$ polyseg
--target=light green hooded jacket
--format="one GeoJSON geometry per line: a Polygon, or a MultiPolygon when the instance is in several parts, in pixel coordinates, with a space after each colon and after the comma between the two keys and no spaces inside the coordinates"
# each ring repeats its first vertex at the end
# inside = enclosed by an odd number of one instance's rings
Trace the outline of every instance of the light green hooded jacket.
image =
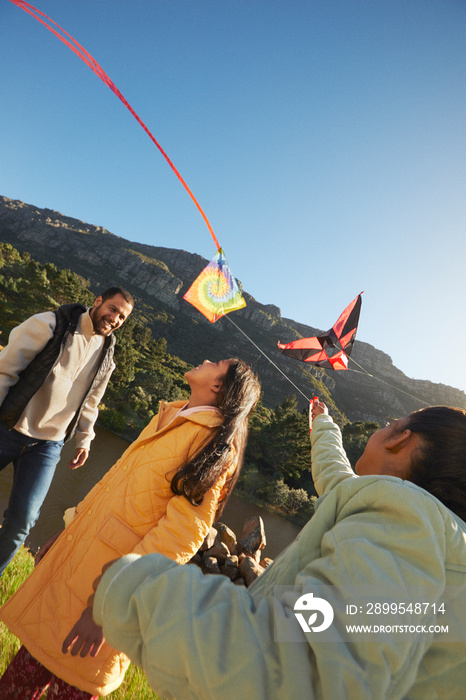
{"type": "Polygon", "coordinates": [[[232,700],[246,697],[255,700],[309,700],[464,699],[466,695],[466,524],[427,491],[395,477],[354,475],[342,446],[340,431],[329,416],[321,415],[314,422],[312,434],[313,477],[319,495],[315,514],[293,542],[249,589],[236,586],[223,576],[203,575],[195,565],[181,568],[161,555],[125,556],[106,572],[97,590],[93,612],[111,645],[124,651],[146,673],[149,683],[162,698],[232,700]],[[424,604],[416,632],[393,630],[394,625],[409,627],[407,615],[385,615],[381,623],[391,625],[391,633],[350,635],[345,625],[352,622],[338,596],[354,590],[364,592],[359,601],[364,624],[376,622],[370,611],[370,601],[394,600],[387,595],[396,591],[398,600],[424,604]],[[335,617],[326,634],[300,630],[293,606],[301,593],[312,593],[332,603],[335,617]],[[431,627],[450,625],[448,634],[434,634],[431,627]],[[287,641],[285,630],[294,629],[293,641],[287,641]],[[293,595],[284,586],[300,592],[293,595]],[[457,601],[450,601],[453,591],[457,601]]]}

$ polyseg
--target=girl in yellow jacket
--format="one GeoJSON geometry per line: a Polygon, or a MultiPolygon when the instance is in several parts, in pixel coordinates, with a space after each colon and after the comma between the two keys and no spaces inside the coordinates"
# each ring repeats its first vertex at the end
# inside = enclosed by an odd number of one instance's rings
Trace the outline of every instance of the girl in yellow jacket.
{"type": "MultiPolygon", "coordinates": [[[[100,628],[92,620],[91,608],[93,585],[106,563],[130,552],[144,554],[159,552],[182,564],[186,563],[199,548],[235,485],[242,463],[247,437],[248,419],[260,395],[260,385],[250,368],[242,360],[233,359],[212,363],[207,361],[185,374],[191,390],[189,401],[162,404],[159,412],[104,477],[75,509],[65,529],[46,544],[38,554],[38,564],[33,573],[1,609],[0,617],[24,644],[0,680],[0,698],[39,698],[48,686],[53,698],[90,698],[107,695],[120,685],[129,663],[128,658],[106,644],[100,628]]],[[[181,614],[175,599],[168,616],[181,614]]]]}

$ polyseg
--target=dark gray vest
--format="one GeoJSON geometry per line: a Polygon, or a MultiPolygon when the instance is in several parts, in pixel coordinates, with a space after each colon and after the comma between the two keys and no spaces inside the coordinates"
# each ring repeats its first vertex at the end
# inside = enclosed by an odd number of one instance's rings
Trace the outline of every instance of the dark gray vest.
{"type": "MultiPolygon", "coordinates": [[[[28,403],[41,386],[52,369],[69,335],[75,333],[81,315],[87,308],[80,304],[67,304],[61,306],[54,312],[56,316],[56,326],[52,337],[45,346],[33,359],[30,363],[20,374],[17,383],[10,388],[0,408],[0,419],[11,430],[18,420],[28,403]]],[[[112,364],[115,340],[113,334],[105,338],[101,359],[92,382],[71,422],[67,427],[65,440],[69,440],[74,433],[84,404],[90,392],[102,381],[106,378],[112,364]]]]}

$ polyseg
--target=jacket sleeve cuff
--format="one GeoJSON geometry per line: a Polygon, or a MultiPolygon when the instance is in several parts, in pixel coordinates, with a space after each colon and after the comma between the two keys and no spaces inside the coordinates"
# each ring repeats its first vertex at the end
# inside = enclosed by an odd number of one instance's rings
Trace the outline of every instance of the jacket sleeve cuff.
{"type": "Polygon", "coordinates": [[[89,451],[90,451],[90,448],[92,440],[94,436],[80,435],[76,434],[75,436],[76,446],[77,449],[85,449],[89,451]]]}
{"type": "Polygon", "coordinates": [[[312,446],[315,443],[324,425],[327,424],[333,425],[334,422],[331,416],[327,414],[319,414],[313,421],[312,427],[312,431],[310,437],[312,446]]]}

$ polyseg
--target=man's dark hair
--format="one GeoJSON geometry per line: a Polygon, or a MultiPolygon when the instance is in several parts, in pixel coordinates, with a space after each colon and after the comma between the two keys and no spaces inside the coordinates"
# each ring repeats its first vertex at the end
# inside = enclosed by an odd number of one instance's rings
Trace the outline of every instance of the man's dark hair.
{"type": "Polygon", "coordinates": [[[121,295],[125,300],[126,302],[134,307],[134,299],[130,292],[120,286],[114,286],[107,289],[101,294],[102,300],[104,303],[108,299],[112,298],[117,295],[121,295]]]}

